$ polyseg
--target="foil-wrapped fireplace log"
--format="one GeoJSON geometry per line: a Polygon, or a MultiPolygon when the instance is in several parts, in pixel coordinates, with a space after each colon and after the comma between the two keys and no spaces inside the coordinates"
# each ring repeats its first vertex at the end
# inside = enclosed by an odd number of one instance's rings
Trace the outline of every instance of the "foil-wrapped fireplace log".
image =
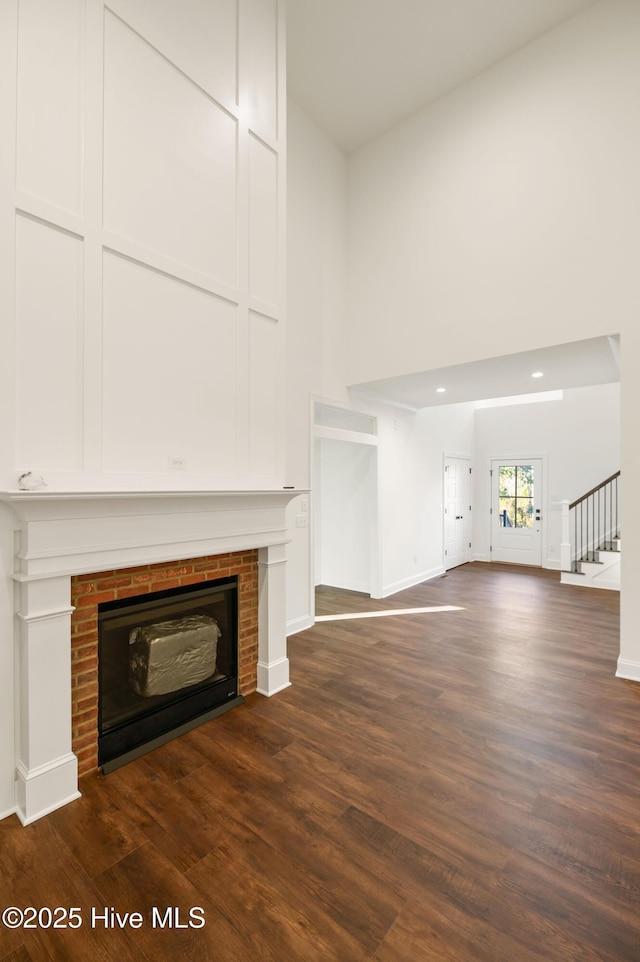
{"type": "Polygon", "coordinates": [[[145,698],[170,693],[203,682],[215,673],[218,641],[222,634],[215,619],[204,615],[195,615],[133,628],[129,635],[129,680],[132,690],[145,698]]]}

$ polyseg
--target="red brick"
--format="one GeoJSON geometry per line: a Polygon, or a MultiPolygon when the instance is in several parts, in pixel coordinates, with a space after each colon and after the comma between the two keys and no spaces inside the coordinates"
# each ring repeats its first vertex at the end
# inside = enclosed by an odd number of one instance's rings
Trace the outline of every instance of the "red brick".
{"type": "Polygon", "coordinates": [[[88,667],[90,667],[89,662],[94,658],[97,665],[97,645],[94,644],[80,650],[72,652],[72,673],[84,670],[88,667]]]}
{"type": "Polygon", "coordinates": [[[96,710],[98,705],[98,692],[96,687],[94,692],[83,691],[78,690],[75,703],[79,712],[91,709],[96,710]]]}
{"type": "Polygon", "coordinates": [[[78,758],[78,766],[79,774],[83,775],[93,771],[97,768],[97,748],[87,747],[77,752],[78,758]]]}
{"type": "Polygon", "coordinates": [[[95,581],[92,576],[92,579],[73,585],[72,592],[72,596],[81,596],[89,593],[95,590],[95,581]]]}
{"type": "Polygon", "coordinates": [[[95,720],[91,719],[75,726],[76,735],[78,740],[83,736],[87,736],[91,735],[95,739],[95,720]]]}
{"type": "Polygon", "coordinates": [[[79,725],[87,721],[92,721],[95,727],[97,723],[97,714],[95,708],[80,712],[76,711],[74,714],[74,722],[79,725]]]}
{"type": "Polygon", "coordinates": [[[192,574],[185,576],[180,577],[180,585],[183,586],[193,584],[201,583],[205,580],[202,572],[198,574],[192,574]]]}
{"type": "Polygon", "coordinates": [[[94,647],[97,643],[98,635],[97,631],[82,633],[84,635],[73,638],[71,642],[72,651],[77,652],[81,651],[86,648],[94,647]]]}
{"type": "Polygon", "coordinates": [[[210,556],[204,556],[199,558],[193,559],[193,570],[196,571],[201,570],[206,568],[215,567],[217,563],[210,556]]]}
{"type": "Polygon", "coordinates": [[[136,585],[130,588],[125,588],[117,589],[116,594],[116,599],[120,600],[125,598],[134,597],[146,593],[140,585],[136,585]]]}
{"type": "Polygon", "coordinates": [[[130,585],[132,582],[132,576],[129,575],[125,576],[110,575],[109,577],[99,577],[96,581],[96,587],[98,591],[105,591],[120,587],[124,587],[130,585]]]}
{"type": "Polygon", "coordinates": [[[160,581],[152,582],[150,587],[152,592],[162,590],[167,590],[179,587],[180,585],[179,579],[175,578],[176,579],[168,579],[165,581],[160,581]]]}
{"type": "Polygon", "coordinates": [[[71,643],[75,646],[81,646],[92,641],[97,635],[95,628],[92,630],[87,630],[77,634],[73,638],[71,643]]]}
{"type": "Polygon", "coordinates": [[[167,567],[166,572],[168,577],[183,577],[193,573],[193,563],[186,563],[179,565],[175,565],[167,567]]]}
{"type": "Polygon", "coordinates": [[[80,733],[76,730],[74,733],[74,750],[82,751],[87,748],[94,749],[97,747],[97,737],[96,733],[90,733],[84,732],[80,733]]]}
{"type": "MultiPolygon", "coordinates": [[[[152,573],[149,571],[141,571],[140,573],[136,574],[132,577],[132,583],[138,585],[142,585],[149,584],[152,578],[152,573]]],[[[158,577],[157,572],[153,577],[158,577]]]]}
{"type": "Polygon", "coordinates": [[[113,600],[113,593],[108,591],[106,592],[99,592],[95,591],[87,595],[80,596],[77,600],[76,608],[84,608],[90,605],[97,605],[108,601],[113,600]]]}
{"type": "Polygon", "coordinates": [[[86,670],[90,667],[97,667],[98,663],[98,654],[96,645],[91,645],[83,648],[74,653],[73,664],[74,671],[78,672],[86,670]]]}

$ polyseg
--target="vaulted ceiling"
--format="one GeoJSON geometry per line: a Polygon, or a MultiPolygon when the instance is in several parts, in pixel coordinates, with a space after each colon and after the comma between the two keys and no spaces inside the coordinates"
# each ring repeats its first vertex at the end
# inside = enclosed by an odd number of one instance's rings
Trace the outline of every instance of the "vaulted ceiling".
{"type": "Polygon", "coordinates": [[[296,102],[347,154],[567,19],[592,5],[596,0],[287,0],[287,68],[289,93],[296,102]]]}

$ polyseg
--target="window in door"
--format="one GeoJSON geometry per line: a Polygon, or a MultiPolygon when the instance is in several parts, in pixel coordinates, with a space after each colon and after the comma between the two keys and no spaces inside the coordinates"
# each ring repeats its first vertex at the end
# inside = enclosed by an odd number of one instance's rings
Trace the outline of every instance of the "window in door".
{"type": "Polygon", "coordinates": [[[499,525],[503,528],[532,528],[534,521],[534,465],[522,465],[501,465],[499,469],[499,525]]]}

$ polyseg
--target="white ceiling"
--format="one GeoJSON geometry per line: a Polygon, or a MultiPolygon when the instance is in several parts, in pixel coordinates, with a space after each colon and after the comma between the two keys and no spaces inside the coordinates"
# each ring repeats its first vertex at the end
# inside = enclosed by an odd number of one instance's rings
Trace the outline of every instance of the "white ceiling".
{"type": "MultiPolygon", "coordinates": [[[[294,101],[347,155],[554,27],[591,6],[597,0],[286,0],[288,92],[294,101]]],[[[507,356],[446,369],[418,373],[355,386],[356,390],[414,408],[619,381],[617,341],[604,337],[527,353],[507,356]],[[531,379],[534,370],[544,371],[544,378],[531,379]],[[437,394],[436,387],[446,387],[446,392],[437,394]]]]}
{"type": "Polygon", "coordinates": [[[370,396],[415,409],[433,406],[499,397],[508,397],[615,382],[619,380],[619,342],[617,337],[599,337],[517,354],[513,354],[465,364],[359,384],[352,389],[352,394],[370,396]],[[542,372],[542,377],[532,378],[533,372],[542,372]],[[443,387],[445,391],[440,393],[436,390],[443,387]]]}
{"type": "Polygon", "coordinates": [[[351,152],[560,23],[589,7],[596,0],[286,0],[288,90],[296,104],[346,152],[351,152]]]}

